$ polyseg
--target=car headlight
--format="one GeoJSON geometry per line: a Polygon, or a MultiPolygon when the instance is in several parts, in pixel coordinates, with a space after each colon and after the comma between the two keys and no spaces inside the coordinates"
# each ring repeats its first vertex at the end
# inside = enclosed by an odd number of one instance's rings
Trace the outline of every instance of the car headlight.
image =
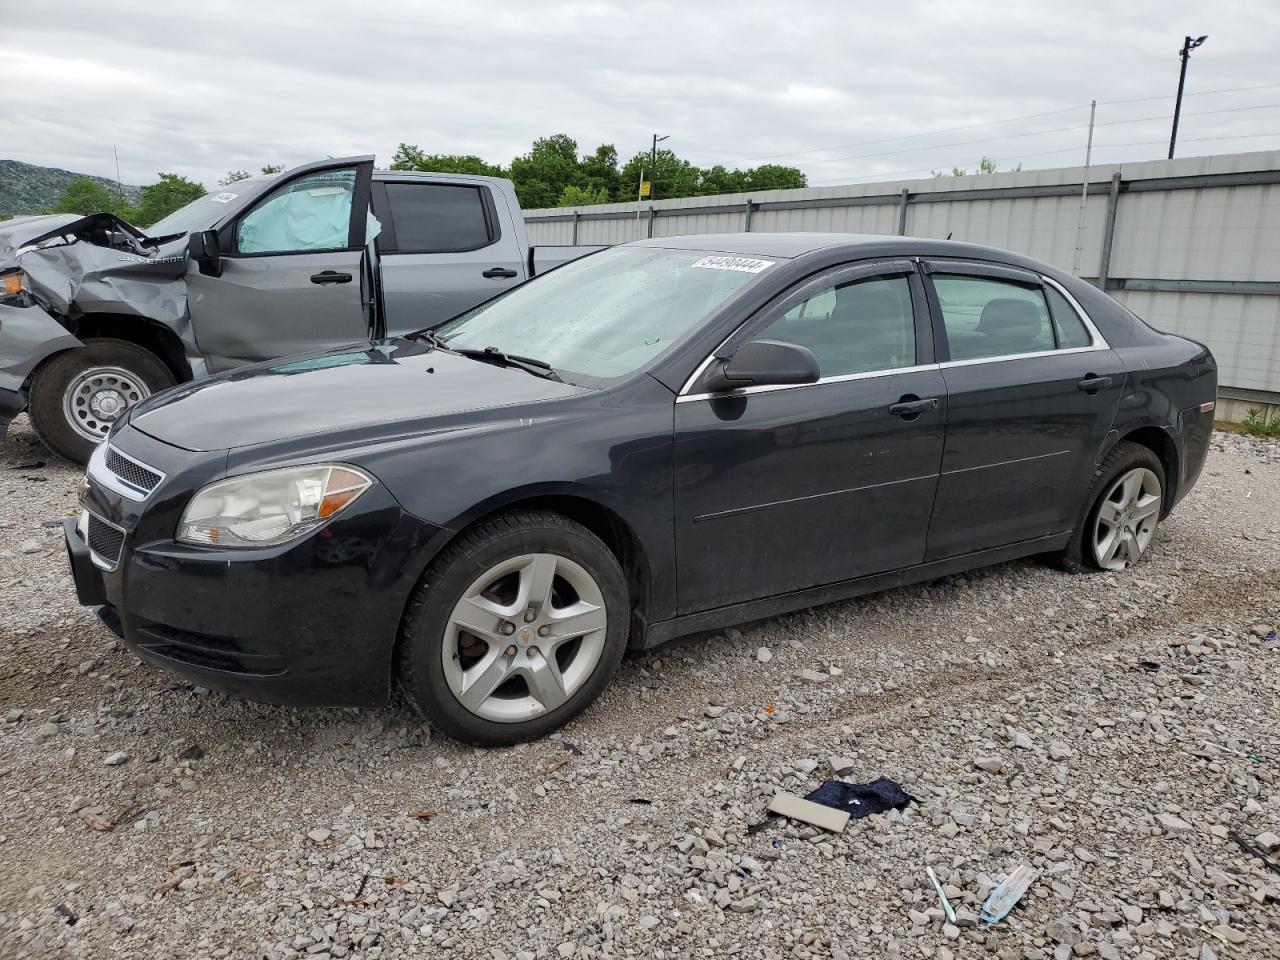
{"type": "Polygon", "coordinates": [[[0,299],[21,296],[24,292],[25,275],[22,270],[18,269],[0,274],[0,299]]]}
{"type": "Polygon", "coordinates": [[[229,547],[255,547],[279,544],[300,536],[343,510],[372,484],[372,479],[361,471],[349,466],[325,464],[268,471],[216,482],[201,489],[186,508],[179,524],[176,539],[183,543],[229,547]]]}

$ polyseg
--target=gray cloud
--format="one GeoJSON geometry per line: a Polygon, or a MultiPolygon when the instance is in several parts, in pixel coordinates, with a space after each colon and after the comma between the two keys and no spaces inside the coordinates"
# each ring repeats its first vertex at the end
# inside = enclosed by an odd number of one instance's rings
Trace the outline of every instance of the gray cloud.
{"type": "Polygon", "coordinates": [[[126,182],[149,183],[159,170],[180,172],[212,185],[226,170],[372,152],[385,164],[400,140],[434,152],[472,153],[503,164],[545,133],[569,132],[585,152],[612,141],[624,157],[646,147],[652,130],[671,135],[670,146],[699,164],[777,162],[798,165],[817,183],[927,174],[930,169],[973,166],[982,155],[1028,168],[1082,163],[1089,99],[1100,100],[1095,157],[1099,162],[1163,157],[1182,33],[1209,33],[1210,41],[1193,56],[1179,155],[1280,148],[1279,86],[1209,95],[1210,91],[1275,84],[1273,40],[1280,32],[1280,8],[1266,1],[1205,4],[1136,0],[1125,5],[904,0],[895,4],[794,2],[572,3],[256,2],[229,0],[206,8],[53,0],[9,9],[0,39],[0,87],[8,91],[1,156],[112,176],[114,144],[126,182]],[[985,125],[904,140],[898,138],[976,124],[985,125]],[[1051,115],[998,124],[988,122],[1052,111],[1051,115]]]}

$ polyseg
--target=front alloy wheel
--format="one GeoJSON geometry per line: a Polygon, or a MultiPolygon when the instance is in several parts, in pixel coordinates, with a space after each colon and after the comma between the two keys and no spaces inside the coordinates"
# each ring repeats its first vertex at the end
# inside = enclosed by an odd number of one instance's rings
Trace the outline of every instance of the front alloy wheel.
{"type": "Polygon", "coordinates": [[[399,644],[399,681],[401,688],[437,729],[457,739],[484,746],[503,746],[540,737],[564,725],[594,701],[610,682],[626,647],[631,615],[630,593],[617,558],[599,538],[582,526],[554,512],[530,511],[502,514],[478,523],[447,547],[425,572],[407,608],[399,644]]]}
{"type": "Polygon", "coordinates": [[[451,613],[442,650],[442,666],[452,692],[465,709],[487,720],[506,723],[526,721],[563,706],[594,672],[604,650],[607,622],[604,597],[598,584],[580,564],[549,552],[517,556],[494,565],[470,585],[451,613]]]}

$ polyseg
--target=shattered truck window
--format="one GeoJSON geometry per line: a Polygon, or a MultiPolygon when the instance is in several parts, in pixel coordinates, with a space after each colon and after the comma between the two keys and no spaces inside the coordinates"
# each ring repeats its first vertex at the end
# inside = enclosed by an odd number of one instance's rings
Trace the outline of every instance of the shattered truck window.
{"type": "Polygon", "coordinates": [[[346,249],[356,175],[354,167],[309,175],[287,183],[271,193],[240,221],[237,232],[237,250],[241,253],[268,253],[346,249]]]}

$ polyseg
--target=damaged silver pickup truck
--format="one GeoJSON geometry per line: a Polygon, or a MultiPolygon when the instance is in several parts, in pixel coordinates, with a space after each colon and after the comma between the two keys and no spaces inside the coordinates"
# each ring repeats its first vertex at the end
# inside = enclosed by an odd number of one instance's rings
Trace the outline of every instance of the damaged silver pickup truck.
{"type": "Polygon", "coordinates": [[[499,178],[374,170],[372,156],[318,161],[275,176],[239,181],[183,207],[144,232],[108,213],[22,217],[0,223],[0,439],[14,416],[26,410],[37,433],[51,450],[82,463],[110,429],[132,406],[159,390],[229,368],[309,350],[409,332],[454,316],[528,278],[599,247],[530,247],[512,183],[499,178]]]}

